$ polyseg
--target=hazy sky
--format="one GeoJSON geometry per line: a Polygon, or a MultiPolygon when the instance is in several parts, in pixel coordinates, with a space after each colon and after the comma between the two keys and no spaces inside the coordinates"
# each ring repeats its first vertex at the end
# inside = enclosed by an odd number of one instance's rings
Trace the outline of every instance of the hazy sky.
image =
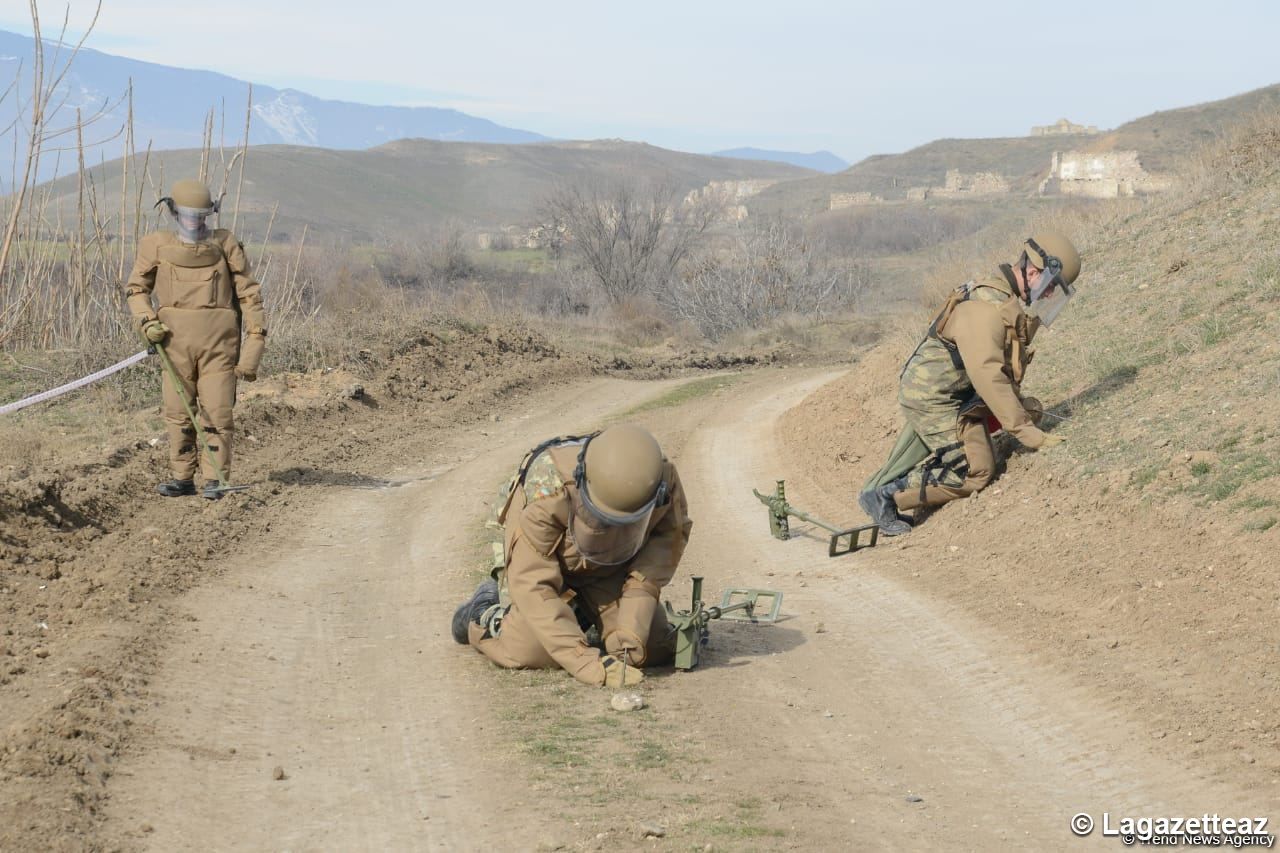
{"type": "MultiPolygon", "coordinates": [[[[561,138],[624,137],[682,150],[707,151],[743,145],[805,151],[828,149],[852,162],[872,153],[900,151],[936,138],[1017,135],[1061,117],[1108,128],[1153,111],[1213,100],[1280,81],[1280,2],[1257,0],[1038,3],[973,0],[964,3],[668,0],[628,3],[589,0],[414,2],[407,0],[218,0],[206,3],[107,0],[88,47],[133,58],[214,71],[273,86],[298,88],[318,96],[384,104],[448,106],[505,124],[561,138]]],[[[0,0],[0,28],[30,34],[30,20],[22,0],[0,0]]],[[[55,35],[67,3],[40,2],[45,37],[55,35]]],[[[70,0],[72,27],[86,25],[94,3],[70,0]]]]}

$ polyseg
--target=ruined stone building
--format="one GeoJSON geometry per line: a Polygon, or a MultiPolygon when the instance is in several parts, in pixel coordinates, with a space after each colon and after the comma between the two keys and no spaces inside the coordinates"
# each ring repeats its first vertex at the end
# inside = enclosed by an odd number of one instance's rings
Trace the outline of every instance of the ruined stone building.
{"type": "Polygon", "coordinates": [[[987,172],[964,173],[957,169],[950,169],[946,172],[943,187],[930,189],[927,197],[950,198],[1005,194],[1011,189],[1006,179],[997,173],[987,172]]]}
{"type": "Polygon", "coordinates": [[[712,203],[721,206],[720,217],[728,221],[742,221],[749,217],[748,208],[740,203],[779,182],[775,179],[745,179],[735,180],[711,181],[703,187],[688,193],[684,199],[684,205],[689,206],[702,203],[712,203]]]}
{"type": "Polygon", "coordinates": [[[864,191],[854,192],[831,193],[829,199],[829,210],[837,210],[855,206],[879,203],[883,201],[883,197],[864,191]]]}
{"type": "Polygon", "coordinates": [[[1029,136],[1047,136],[1077,134],[1084,134],[1095,135],[1099,133],[1099,129],[1095,126],[1086,126],[1073,123],[1064,117],[1052,124],[1044,126],[1032,126],[1029,136]]]}
{"type": "Polygon", "coordinates": [[[1040,195],[1063,195],[1102,198],[1128,197],[1137,194],[1155,192],[1168,188],[1169,180],[1162,176],[1152,175],[1142,167],[1136,149],[1095,153],[1076,151],[1053,152],[1049,176],[1039,185],[1040,195]]]}

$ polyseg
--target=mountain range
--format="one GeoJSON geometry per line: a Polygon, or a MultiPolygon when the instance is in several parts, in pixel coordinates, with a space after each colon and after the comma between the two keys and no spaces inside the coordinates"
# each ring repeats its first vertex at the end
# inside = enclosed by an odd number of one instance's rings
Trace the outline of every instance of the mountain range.
{"type": "MultiPolygon", "coordinates": [[[[78,54],[53,101],[62,104],[51,123],[52,128],[73,126],[77,109],[86,117],[105,109],[104,116],[85,132],[87,161],[118,157],[124,151],[121,140],[101,141],[116,134],[129,117],[124,95],[132,85],[134,130],[137,151],[145,150],[148,140],[156,150],[200,147],[209,110],[215,110],[214,144],[223,141],[230,147],[242,140],[251,84],[219,73],[185,69],[125,58],[85,48],[78,54]]],[[[548,139],[540,134],[508,127],[454,110],[429,107],[376,106],[317,98],[303,92],[253,84],[250,144],[292,144],[337,149],[364,149],[402,138],[503,143],[525,143],[548,139]]],[[[0,91],[23,68],[23,92],[35,45],[34,38],[0,30],[0,91]]],[[[0,129],[14,122],[19,103],[13,97],[0,100],[0,129]]],[[[55,44],[45,41],[46,62],[52,69],[55,44]]],[[[55,163],[47,157],[39,177],[51,177],[55,163]]],[[[60,174],[70,171],[64,162],[60,174]]]]}
{"type": "MultiPolygon", "coordinates": [[[[565,185],[608,187],[627,182],[666,186],[682,195],[722,181],[731,198],[738,187],[751,191],[772,183],[813,176],[814,172],[784,163],[735,159],[673,151],[641,143],[612,140],[502,144],[407,139],[357,151],[290,145],[251,146],[243,162],[245,178],[241,197],[237,198],[238,180],[227,181],[226,212],[238,211],[238,229],[246,239],[261,240],[271,219],[273,240],[297,236],[305,224],[311,234],[365,240],[377,237],[411,237],[443,223],[468,229],[526,228],[537,221],[541,207],[558,187],[565,185]]],[[[146,160],[145,209],[176,176],[196,174],[202,157],[199,148],[154,152],[146,160]]],[[[102,210],[119,209],[124,159],[120,158],[89,168],[102,210]]],[[[73,174],[49,183],[54,208],[74,212],[79,185],[73,174]]],[[[222,161],[215,154],[211,178],[217,191],[222,161]]],[[[143,154],[130,162],[129,175],[142,174],[143,154]]]]}
{"type": "Polygon", "coordinates": [[[837,173],[849,168],[850,164],[831,152],[825,150],[809,153],[803,153],[762,149],[749,147],[731,149],[713,152],[714,156],[753,160],[761,160],[787,163],[820,172],[829,173],[837,173]]]}
{"type": "MultiPolygon", "coordinates": [[[[86,117],[105,109],[103,116],[85,134],[87,162],[111,159],[124,153],[118,134],[129,116],[124,94],[132,88],[135,148],[142,152],[149,142],[154,150],[197,148],[203,144],[205,123],[211,110],[215,111],[213,141],[233,147],[243,138],[246,109],[252,99],[249,140],[252,145],[284,144],[342,150],[367,149],[400,139],[516,144],[547,141],[549,137],[445,108],[380,106],[319,98],[301,91],[250,83],[219,73],[181,68],[141,61],[82,48],[54,100],[62,104],[52,124],[53,128],[73,126],[77,108],[86,117]]],[[[717,153],[724,157],[781,162],[823,172],[839,171],[849,165],[829,152],[801,153],[742,148],[717,153]]],[[[0,92],[20,68],[29,69],[36,41],[30,37],[0,29],[0,92]]],[[[67,162],[44,158],[38,178],[46,179],[72,171],[67,162]]],[[[17,99],[0,99],[0,128],[9,127],[17,117],[17,99]]],[[[45,41],[46,62],[52,64],[56,44],[45,41]]],[[[7,192],[4,175],[0,175],[0,193],[7,192]]]]}

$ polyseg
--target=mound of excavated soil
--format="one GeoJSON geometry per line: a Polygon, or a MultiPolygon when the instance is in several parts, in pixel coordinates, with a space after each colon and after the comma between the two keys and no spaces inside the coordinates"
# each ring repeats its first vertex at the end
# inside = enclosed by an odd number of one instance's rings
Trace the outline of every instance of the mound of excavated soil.
{"type": "Polygon", "coordinates": [[[253,546],[316,500],[311,489],[332,485],[378,485],[399,460],[426,457],[439,430],[480,429],[519,396],[600,371],[648,378],[684,370],[745,366],[777,360],[778,352],[723,354],[676,350],[610,358],[567,352],[534,330],[517,326],[479,328],[444,322],[384,354],[371,353],[365,368],[268,378],[244,388],[237,414],[235,480],[253,487],[219,501],[160,498],[153,484],[168,477],[164,437],[141,436],[96,463],[34,471],[0,482],[0,798],[0,849],[92,847],[100,801],[116,755],[131,741],[134,715],[147,700],[146,677],[167,632],[173,596],[217,574],[221,555],[253,546]]]}

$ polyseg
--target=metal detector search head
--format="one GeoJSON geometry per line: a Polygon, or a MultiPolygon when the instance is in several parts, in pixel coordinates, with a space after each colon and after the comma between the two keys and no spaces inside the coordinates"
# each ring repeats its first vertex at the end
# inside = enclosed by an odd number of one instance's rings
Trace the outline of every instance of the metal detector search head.
{"type": "Polygon", "coordinates": [[[771,536],[784,541],[790,539],[789,515],[822,528],[829,532],[828,555],[834,557],[877,545],[879,529],[875,524],[842,529],[806,513],[789,504],[786,499],[784,480],[777,480],[775,492],[771,495],[765,495],[754,489],[753,494],[768,508],[771,536]],[[868,533],[868,541],[861,542],[862,533],[868,533]]]}
{"type": "Polygon", "coordinates": [[[668,621],[675,635],[676,642],[674,662],[675,669],[690,670],[698,665],[702,648],[707,645],[709,638],[709,622],[714,619],[765,624],[778,621],[782,600],[782,592],[760,589],[735,588],[724,591],[720,606],[706,606],[702,600],[702,576],[692,576],[692,607],[686,611],[676,611],[669,601],[664,602],[668,621]],[[769,603],[767,612],[758,612],[761,602],[767,599],[769,603]]]}

